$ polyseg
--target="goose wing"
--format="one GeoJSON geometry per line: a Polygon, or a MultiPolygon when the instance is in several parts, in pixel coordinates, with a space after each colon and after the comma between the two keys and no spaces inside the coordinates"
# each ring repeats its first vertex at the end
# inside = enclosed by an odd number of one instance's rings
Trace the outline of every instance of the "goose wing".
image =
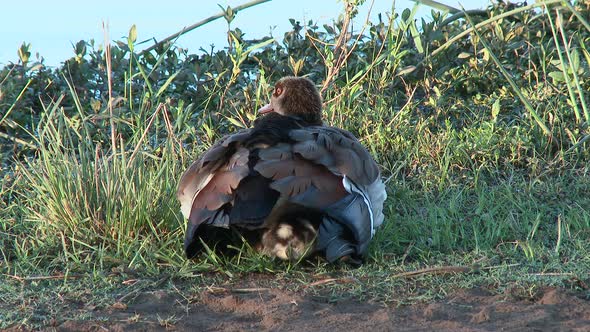
{"type": "Polygon", "coordinates": [[[337,128],[321,126],[291,130],[289,134],[292,142],[277,144],[259,152],[260,159],[254,168],[261,175],[272,180],[270,187],[280,193],[283,199],[302,206],[319,210],[325,215],[319,229],[316,249],[325,251],[329,262],[346,255],[360,259],[366,251],[369,242],[375,230],[383,221],[383,204],[386,197],[385,188],[381,180],[378,166],[369,153],[351,133],[337,128]]]}
{"type": "Polygon", "coordinates": [[[185,239],[185,250],[188,257],[194,256],[201,248],[198,231],[202,224],[210,224],[215,226],[228,227],[230,220],[229,214],[232,210],[228,207],[235,200],[235,190],[249,173],[248,163],[250,151],[241,145],[250,135],[250,130],[244,130],[223,138],[214,145],[207,151],[185,171],[180,180],[177,192],[177,197],[181,204],[181,210],[184,216],[188,221],[185,239]]]}

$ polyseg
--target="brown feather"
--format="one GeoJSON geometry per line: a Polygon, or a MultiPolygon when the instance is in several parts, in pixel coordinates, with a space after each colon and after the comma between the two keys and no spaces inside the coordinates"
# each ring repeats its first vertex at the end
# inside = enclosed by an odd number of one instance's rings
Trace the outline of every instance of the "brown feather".
{"type": "MultiPolygon", "coordinates": [[[[291,155],[291,159],[273,160],[266,160],[260,161],[255,165],[254,169],[264,176],[275,180],[271,185],[272,188],[278,191],[285,197],[292,197],[306,193],[311,185],[321,193],[321,203],[308,201],[303,196],[298,199],[299,203],[316,207],[326,206],[344,197],[347,193],[342,184],[342,178],[327,169],[325,166],[311,162],[298,155],[291,155]]],[[[314,200],[319,200],[315,192],[314,192],[308,195],[314,196],[314,200]]],[[[274,157],[284,157],[288,154],[284,153],[279,156],[275,154],[274,157]]],[[[265,157],[272,156],[270,154],[265,157]]]]}
{"type": "Polygon", "coordinates": [[[280,143],[270,147],[266,148],[259,151],[258,155],[261,160],[283,160],[292,158],[292,145],[285,143],[280,143]]]}
{"type": "Polygon", "coordinates": [[[312,182],[310,178],[299,177],[293,176],[288,176],[273,182],[270,186],[274,189],[278,191],[286,196],[291,197],[298,195],[302,193],[308,189],[312,182]]]}
{"type": "Polygon", "coordinates": [[[248,137],[250,130],[244,130],[235,134],[226,136],[215,144],[200,157],[197,161],[193,162],[183,174],[180,179],[177,191],[177,196],[182,204],[188,204],[187,201],[192,200],[196,192],[200,191],[210,175],[214,173],[226,163],[231,156],[230,154],[233,149],[229,149],[229,143],[238,142],[248,137]]]}
{"type": "Polygon", "coordinates": [[[379,171],[370,154],[353,135],[346,131],[337,128],[329,127],[316,127],[294,130],[290,132],[290,137],[297,142],[293,147],[293,151],[314,162],[323,165],[335,173],[345,175],[360,185],[368,185],[374,182],[379,175],[379,171]]]}
{"type": "Polygon", "coordinates": [[[225,139],[222,140],[221,145],[228,147],[231,143],[238,142],[242,142],[247,139],[248,139],[252,131],[251,129],[245,129],[231,135],[226,136],[225,139]]]}
{"type": "Polygon", "coordinates": [[[246,148],[239,148],[231,157],[227,164],[222,169],[215,172],[210,180],[201,190],[197,192],[192,202],[190,221],[196,223],[200,223],[204,221],[201,217],[196,217],[202,215],[201,210],[216,210],[220,208],[225,204],[231,202],[233,195],[233,190],[238,187],[241,180],[250,173],[247,165],[249,152],[246,148]]]}

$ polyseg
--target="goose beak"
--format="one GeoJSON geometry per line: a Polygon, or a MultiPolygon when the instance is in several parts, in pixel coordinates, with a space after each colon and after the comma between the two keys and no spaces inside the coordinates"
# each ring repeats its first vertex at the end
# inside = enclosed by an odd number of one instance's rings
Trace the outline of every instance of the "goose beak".
{"type": "Polygon", "coordinates": [[[271,104],[267,104],[258,110],[258,114],[264,114],[272,112],[274,112],[274,109],[271,104]]]}

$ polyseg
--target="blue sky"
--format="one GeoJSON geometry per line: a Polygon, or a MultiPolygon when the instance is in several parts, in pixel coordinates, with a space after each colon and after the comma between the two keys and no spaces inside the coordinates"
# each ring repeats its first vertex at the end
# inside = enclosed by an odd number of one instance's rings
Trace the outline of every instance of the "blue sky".
{"type": "MultiPolygon", "coordinates": [[[[154,37],[159,40],[203,19],[220,12],[218,4],[225,6],[236,6],[248,0],[197,0],[193,1],[173,0],[160,1],[148,0],[141,1],[103,0],[82,5],[71,0],[58,0],[48,1],[30,0],[25,3],[18,1],[7,1],[2,4],[2,20],[0,20],[0,66],[17,61],[17,50],[23,42],[31,43],[33,56],[38,52],[45,58],[45,64],[55,66],[73,55],[72,47],[77,41],[94,39],[99,44],[103,44],[104,39],[103,22],[108,23],[110,40],[119,40],[126,36],[130,27],[136,23],[139,41],[154,37]]],[[[343,2],[335,0],[273,0],[239,12],[232,24],[246,33],[246,38],[255,38],[265,36],[272,29],[275,36],[282,36],[290,27],[288,19],[293,18],[304,23],[311,19],[320,23],[329,23],[342,12],[343,2]]],[[[227,24],[223,18],[181,36],[177,44],[195,54],[201,46],[207,48],[211,44],[215,44],[217,49],[227,46],[226,37],[227,24]]],[[[463,0],[439,0],[437,1],[459,8],[459,1],[466,9],[483,8],[488,5],[489,1],[463,0]]],[[[375,0],[371,17],[375,18],[378,12],[391,12],[393,0],[375,0]]],[[[412,7],[414,3],[409,0],[397,0],[395,4],[395,11],[400,13],[403,9],[412,7]]],[[[360,26],[366,16],[371,0],[367,0],[362,7],[356,26],[360,26]]],[[[429,16],[430,8],[422,6],[419,15],[429,16]]],[[[144,44],[140,49],[152,44],[144,44]]]]}

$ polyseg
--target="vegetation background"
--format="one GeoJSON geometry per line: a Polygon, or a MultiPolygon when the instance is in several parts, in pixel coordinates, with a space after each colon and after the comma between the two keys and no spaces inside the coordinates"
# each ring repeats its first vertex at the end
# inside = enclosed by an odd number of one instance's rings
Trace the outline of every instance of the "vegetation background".
{"type": "Polygon", "coordinates": [[[351,32],[350,19],[356,15],[357,1],[345,1],[346,9],[332,26],[291,20],[292,28],[280,42],[270,37],[257,40],[246,40],[241,29],[230,24],[237,13],[229,7],[223,14],[228,23],[229,47],[223,50],[193,54],[169,41],[143,52],[137,51],[135,26],[126,39],[102,46],[83,40],[74,45],[75,55],[53,70],[31,58],[30,45],[21,45],[18,62],[0,69],[0,240],[1,302],[11,307],[30,297],[27,307],[6,314],[0,321],[0,328],[17,324],[32,327],[46,324],[47,316],[29,308],[50,305],[54,296],[77,296],[84,289],[85,300],[100,305],[112,301],[113,295],[154,287],[169,287],[176,280],[189,289],[222,279],[238,280],[246,273],[261,273],[291,288],[301,289],[320,273],[359,281],[306,287],[304,291],[403,303],[433,299],[453,288],[487,284],[499,289],[516,285],[527,289],[550,284],[590,291],[590,182],[589,173],[590,3],[551,0],[530,4],[497,4],[482,12],[446,14],[433,10],[431,20],[416,20],[413,10],[367,23],[360,32],[351,32]],[[219,137],[251,124],[274,82],[284,75],[306,75],[317,83],[324,97],[326,123],[352,131],[366,145],[381,165],[389,194],[385,209],[386,220],[373,242],[366,264],[358,269],[315,262],[274,262],[242,246],[235,257],[222,257],[210,251],[190,262],[183,257],[182,241],[185,224],[174,195],[180,173],[219,137]],[[121,281],[140,275],[146,282],[122,290],[121,281]]]}

